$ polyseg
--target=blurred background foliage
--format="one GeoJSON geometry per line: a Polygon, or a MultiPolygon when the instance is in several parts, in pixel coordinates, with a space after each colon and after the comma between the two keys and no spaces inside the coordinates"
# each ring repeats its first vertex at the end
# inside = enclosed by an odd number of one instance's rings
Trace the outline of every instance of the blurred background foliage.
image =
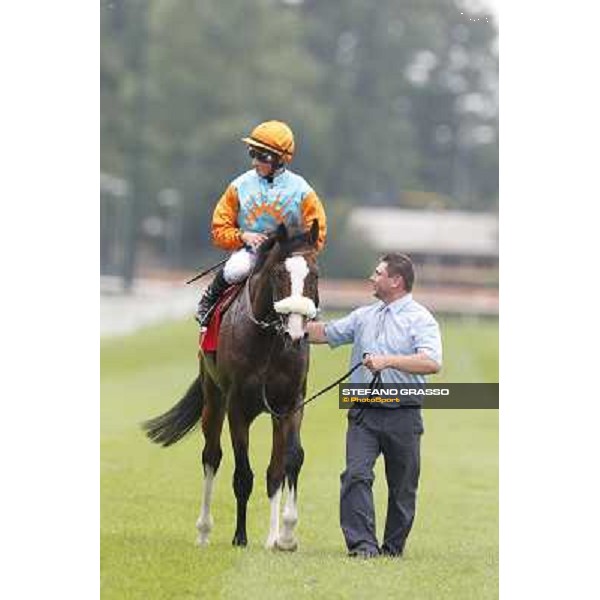
{"type": "MultiPolygon", "coordinates": [[[[172,265],[186,268],[206,264],[213,254],[209,231],[213,208],[229,181],[249,167],[245,146],[238,140],[263,119],[280,119],[290,123],[297,136],[297,154],[291,169],[304,175],[324,201],[330,218],[330,245],[324,254],[325,270],[343,275],[355,268],[365,274],[357,245],[339,235],[351,206],[387,206],[496,212],[498,199],[498,75],[497,30],[491,16],[472,2],[455,0],[227,0],[101,0],[101,171],[129,183],[131,201],[120,215],[131,238],[137,242],[160,237],[150,224],[170,209],[165,190],[176,191],[180,231],[172,265]]],[[[112,226],[108,221],[102,232],[107,237],[112,226]]]]}

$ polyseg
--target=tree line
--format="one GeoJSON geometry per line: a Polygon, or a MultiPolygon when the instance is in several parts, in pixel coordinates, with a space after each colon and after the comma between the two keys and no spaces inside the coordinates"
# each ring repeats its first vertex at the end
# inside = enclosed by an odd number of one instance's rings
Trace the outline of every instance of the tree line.
{"type": "Polygon", "coordinates": [[[496,209],[498,196],[498,74],[497,31],[490,14],[470,12],[459,0],[227,0],[101,0],[101,171],[131,181],[136,201],[129,214],[132,235],[138,235],[141,220],[160,211],[160,190],[176,189],[183,201],[182,239],[186,256],[210,245],[208,232],[212,209],[229,180],[249,167],[245,149],[239,139],[263,119],[280,119],[289,123],[297,134],[297,155],[292,168],[306,177],[321,196],[335,224],[354,205],[384,205],[488,211],[496,209]]]}

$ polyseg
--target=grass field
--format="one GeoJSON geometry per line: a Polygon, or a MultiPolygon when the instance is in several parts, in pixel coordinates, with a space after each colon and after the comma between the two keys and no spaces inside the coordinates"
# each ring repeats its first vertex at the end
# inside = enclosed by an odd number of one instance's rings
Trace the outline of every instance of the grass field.
{"type": "MultiPolygon", "coordinates": [[[[339,410],[334,390],[306,408],[302,434],[306,457],[299,484],[299,550],[292,555],[265,551],[269,512],[264,479],[271,439],[269,419],[262,415],[252,427],[250,450],[256,484],[248,508],[248,548],[233,548],[230,543],[234,528],[235,502],[231,485],[233,462],[227,429],[223,436],[224,455],[216,485],[212,511],[215,522],[210,547],[195,548],[195,521],[198,516],[202,481],[200,460],[201,434],[196,432],[169,450],[150,444],[140,431],[138,423],[171,407],[195,375],[196,330],[190,322],[150,328],[129,337],[103,340],[101,351],[101,591],[103,599],[282,598],[338,598],[485,599],[498,597],[498,411],[486,410],[426,410],[422,452],[423,463],[416,519],[403,560],[381,559],[360,562],[347,558],[338,520],[339,473],[343,470],[346,413],[339,410]]],[[[445,358],[444,372],[431,381],[464,382],[498,382],[498,321],[447,320],[442,322],[445,358]]],[[[323,346],[313,347],[309,392],[319,389],[347,370],[349,347],[332,351],[323,346]]],[[[386,494],[382,464],[378,462],[374,487],[379,535],[383,529],[386,494]]]]}

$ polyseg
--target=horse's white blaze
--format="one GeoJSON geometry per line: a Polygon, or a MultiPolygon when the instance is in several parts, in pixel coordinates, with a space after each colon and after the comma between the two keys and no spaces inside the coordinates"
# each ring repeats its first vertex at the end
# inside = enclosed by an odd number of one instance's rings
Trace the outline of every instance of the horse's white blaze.
{"type": "Polygon", "coordinates": [[[297,340],[302,338],[304,334],[303,327],[303,319],[302,315],[293,313],[289,315],[288,324],[288,332],[292,340],[297,340]]]}
{"type": "Polygon", "coordinates": [[[296,492],[289,486],[286,502],[283,513],[283,525],[279,543],[282,549],[295,549],[297,545],[294,535],[294,530],[298,521],[298,514],[296,492]]]}
{"type": "Polygon", "coordinates": [[[309,272],[308,266],[304,257],[302,256],[293,256],[285,259],[285,265],[287,270],[290,274],[291,282],[291,296],[303,296],[304,281],[309,272]]]}
{"type": "Polygon", "coordinates": [[[279,520],[280,504],[282,493],[282,487],[280,487],[270,500],[270,528],[265,547],[268,549],[273,549],[279,537],[279,520]]]}
{"type": "Polygon", "coordinates": [[[214,471],[210,466],[206,465],[206,469],[202,503],[200,515],[196,523],[196,527],[198,531],[197,543],[200,545],[206,545],[213,526],[213,520],[210,511],[215,476],[214,471]]]}
{"type": "MultiPolygon", "coordinates": [[[[290,275],[291,281],[291,297],[299,297],[303,296],[304,284],[305,279],[309,272],[308,266],[304,257],[300,256],[293,256],[286,259],[285,264],[286,268],[290,275]]],[[[303,325],[303,317],[301,314],[291,313],[288,320],[288,332],[291,338],[295,340],[302,338],[304,334],[303,325]]]]}

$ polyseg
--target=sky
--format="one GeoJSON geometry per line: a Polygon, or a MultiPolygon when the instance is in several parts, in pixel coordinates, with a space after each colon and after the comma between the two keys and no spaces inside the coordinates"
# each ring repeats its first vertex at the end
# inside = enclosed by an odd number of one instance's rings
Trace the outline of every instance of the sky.
{"type": "Polygon", "coordinates": [[[498,15],[500,0],[460,0],[457,4],[459,6],[463,6],[469,10],[476,13],[484,10],[491,11],[495,18],[496,23],[498,23],[498,15]]]}
{"type": "Polygon", "coordinates": [[[484,4],[495,14],[496,18],[496,20],[498,19],[498,15],[500,0],[484,0],[484,4]]]}

